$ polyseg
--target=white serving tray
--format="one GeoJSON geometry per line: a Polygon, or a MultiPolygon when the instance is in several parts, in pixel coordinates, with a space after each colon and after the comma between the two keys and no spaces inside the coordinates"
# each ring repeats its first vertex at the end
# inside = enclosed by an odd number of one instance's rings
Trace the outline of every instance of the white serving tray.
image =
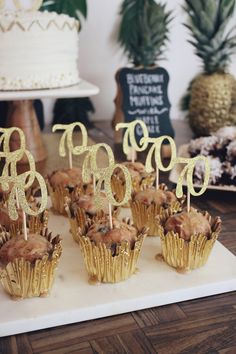
{"type": "MultiPolygon", "coordinates": [[[[169,181],[177,185],[179,176],[184,166],[183,164],[178,164],[174,166],[170,173],[169,177],[169,181]]],[[[228,191],[232,192],[236,192],[236,186],[232,185],[208,185],[207,189],[212,190],[228,191]]],[[[178,154],[179,157],[190,157],[188,153],[188,144],[184,144],[179,147],[178,154]]],[[[195,189],[203,187],[200,185],[194,184],[195,189]]],[[[187,187],[186,182],[184,179],[183,186],[187,187]]]]}
{"type": "Polygon", "coordinates": [[[206,267],[187,274],[179,274],[173,269],[164,263],[155,260],[155,255],[161,252],[159,238],[147,238],[138,264],[139,271],[128,280],[117,284],[88,285],[88,278],[80,252],[79,247],[73,240],[69,232],[69,223],[66,217],[51,215],[49,226],[54,232],[62,234],[64,251],[50,297],[29,299],[20,301],[13,301],[0,287],[0,337],[42,329],[114,315],[147,308],[228,292],[236,290],[236,257],[217,241],[206,267]]]}
{"type": "Polygon", "coordinates": [[[99,88],[96,86],[86,81],[81,79],[77,85],[55,89],[48,89],[20,91],[0,91],[0,101],[24,100],[29,100],[47,98],[71,98],[84,97],[88,97],[99,94],[99,88]]]}

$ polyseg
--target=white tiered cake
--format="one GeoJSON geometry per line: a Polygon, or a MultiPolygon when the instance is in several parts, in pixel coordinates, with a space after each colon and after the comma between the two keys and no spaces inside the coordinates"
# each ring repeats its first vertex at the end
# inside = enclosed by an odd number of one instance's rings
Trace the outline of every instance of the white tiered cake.
{"type": "Polygon", "coordinates": [[[11,90],[23,90],[46,89],[62,87],[73,85],[79,82],[78,61],[78,33],[79,23],[77,20],[66,15],[59,15],[53,12],[27,11],[8,11],[4,10],[0,12],[0,90],[4,91],[11,90]]]}

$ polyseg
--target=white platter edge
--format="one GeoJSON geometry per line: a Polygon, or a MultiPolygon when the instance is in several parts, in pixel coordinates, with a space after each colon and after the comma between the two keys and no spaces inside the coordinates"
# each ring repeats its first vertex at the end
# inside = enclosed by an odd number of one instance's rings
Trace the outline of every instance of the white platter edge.
{"type": "Polygon", "coordinates": [[[147,238],[138,264],[139,272],[126,281],[116,284],[89,285],[87,273],[78,246],[73,240],[69,233],[68,220],[62,216],[50,215],[50,228],[56,235],[59,231],[63,238],[63,244],[64,252],[58,270],[54,286],[49,297],[29,299],[20,301],[12,301],[6,293],[0,287],[0,337],[12,335],[95,319],[170,304],[229,292],[236,291],[236,257],[217,240],[206,266],[186,274],[180,274],[163,262],[155,261],[155,255],[161,251],[159,237],[147,238]]]}
{"type": "Polygon", "coordinates": [[[61,88],[51,89],[39,90],[17,91],[0,91],[0,101],[24,100],[30,100],[44,98],[71,98],[84,97],[88,97],[99,94],[99,88],[96,86],[86,81],[81,79],[79,83],[75,85],[61,88]]]}

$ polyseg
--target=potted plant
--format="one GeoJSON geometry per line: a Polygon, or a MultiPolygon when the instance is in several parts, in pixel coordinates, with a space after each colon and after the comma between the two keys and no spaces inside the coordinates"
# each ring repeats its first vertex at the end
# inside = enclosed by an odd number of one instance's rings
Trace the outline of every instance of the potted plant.
{"type": "Polygon", "coordinates": [[[228,68],[233,55],[236,51],[236,38],[233,32],[233,28],[228,28],[229,22],[234,12],[235,4],[235,0],[209,0],[205,1],[185,0],[184,9],[188,16],[188,22],[184,25],[191,31],[192,39],[188,41],[194,46],[196,55],[201,59],[203,66],[203,72],[196,77],[192,82],[189,88],[189,94],[183,102],[186,103],[189,110],[188,117],[190,125],[197,136],[202,135],[208,135],[223,126],[236,124],[236,82],[234,76],[228,72],[228,68]]]}
{"type": "MultiPolygon", "coordinates": [[[[169,116],[170,104],[168,97],[168,90],[169,76],[166,70],[156,64],[164,58],[169,32],[169,26],[172,18],[171,12],[166,10],[166,5],[152,0],[124,0],[120,11],[121,19],[118,40],[129,60],[132,67],[122,68],[116,73],[117,91],[117,95],[115,100],[116,108],[113,120],[113,126],[121,122],[129,122],[137,119],[141,119],[147,124],[150,136],[155,137],[162,135],[174,135],[169,116]]],[[[116,143],[122,141],[122,133],[116,131],[115,136],[116,143]]],[[[137,130],[136,134],[139,139],[139,135],[137,130]]]]}
{"type": "Polygon", "coordinates": [[[58,13],[59,14],[66,14],[70,16],[70,17],[74,17],[80,20],[81,18],[81,14],[85,19],[87,16],[87,0],[44,0],[41,7],[41,10],[53,11],[58,13]]]}

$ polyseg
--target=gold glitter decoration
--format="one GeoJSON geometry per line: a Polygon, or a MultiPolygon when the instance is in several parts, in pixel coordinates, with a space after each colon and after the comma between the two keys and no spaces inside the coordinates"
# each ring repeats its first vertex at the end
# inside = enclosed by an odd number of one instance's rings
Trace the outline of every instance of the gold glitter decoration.
{"type": "Polygon", "coordinates": [[[95,197],[95,201],[100,210],[101,208],[102,210],[102,204],[101,206],[100,197],[101,193],[103,184],[104,182],[104,190],[106,194],[109,203],[114,206],[121,206],[124,204],[128,203],[131,197],[132,182],[130,174],[128,168],[120,164],[116,164],[108,167],[104,172],[99,179],[97,183],[95,197]],[[124,195],[123,200],[117,200],[114,198],[111,181],[113,175],[115,170],[119,169],[123,171],[125,183],[124,195]]]}
{"type": "Polygon", "coordinates": [[[106,144],[103,143],[97,144],[87,147],[86,151],[88,152],[87,156],[85,158],[83,163],[82,174],[82,178],[85,184],[86,183],[90,183],[91,179],[91,174],[92,176],[93,174],[96,179],[100,178],[100,176],[105,174],[107,168],[114,165],[115,163],[114,155],[112,150],[110,146],[106,144]],[[108,166],[104,168],[105,167],[99,167],[97,160],[97,157],[100,149],[104,149],[107,156],[107,158],[108,166]]]}
{"type": "MultiPolygon", "coordinates": [[[[41,233],[53,246],[52,254],[47,255],[33,263],[24,260],[23,258],[14,260],[14,261],[7,264],[7,266],[0,266],[0,280],[5,291],[12,296],[13,299],[21,299],[42,296],[47,296],[53,284],[55,273],[62,251],[61,241],[59,236],[52,238],[52,234],[46,230],[41,233]]],[[[3,233],[0,236],[0,248],[12,237],[7,233],[3,233]]]]}
{"type": "Polygon", "coordinates": [[[148,129],[145,123],[141,120],[135,120],[135,121],[128,123],[118,123],[115,128],[116,130],[117,131],[121,129],[126,129],[126,130],[123,137],[123,150],[126,155],[128,155],[129,154],[131,149],[133,149],[137,152],[145,151],[148,145],[148,144],[145,139],[149,137],[148,129]],[[135,133],[137,126],[141,127],[144,140],[143,143],[140,140],[141,146],[138,145],[136,140],[135,133]]]}
{"type": "Polygon", "coordinates": [[[206,190],[209,183],[210,173],[210,166],[208,158],[203,156],[198,156],[194,158],[189,158],[177,157],[175,141],[171,137],[167,136],[163,136],[159,138],[142,138],[141,143],[145,145],[148,144],[153,144],[149,151],[147,155],[145,168],[148,173],[153,171],[152,161],[153,159],[153,154],[156,165],[156,168],[164,172],[170,171],[174,166],[176,164],[186,164],[179,176],[176,191],[176,195],[179,199],[183,197],[183,188],[184,178],[186,181],[189,193],[194,196],[199,196],[203,194],[206,190]],[[205,165],[205,171],[204,182],[202,188],[197,193],[195,190],[193,184],[193,177],[194,169],[196,165],[199,161],[203,161],[205,165]],[[171,156],[169,164],[166,167],[163,165],[161,155],[162,145],[164,141],[168,141],[171,149],[171,156]]]}
{"type": "Polygon", "coordinates": [[[23,132],[17,128],[10,128],[8,129],[1,129],[0,133],[2,133],[0,140],[0,146],[2,146],[2,151],[0,154],[0,158],[5,158],[5,163],[2,174],[0,177],[0,184],[4,191],[9,191],[8,207],[9,211],[9,215],[12,220],[17,220],[18,216],[18,205],[27,215],[36,216],[44,211],[47,205],[47,190],[45,182],[42,176],[36,171],[35,164],[33,157],[29,151],[25,150],[25,138],[23,132]],[[33,210],[30,206],[25,193],[26,189],[30,188],[35,181],[37,181],[41,192],[41,204],[38,210],[33,210]],[[19,175],[17,173],[17,162],[21,160],[24,155],[25,154],[28,159],[29,165],[29,171],[26,172],[19,175]],[[12,152],[9,145],[11,136],[16,132],[20,135],[20,146],[18,150],[12,152]]]}
{"type": "MultiPolygon", "coordinates": [[[[58,24],[56,20],[50,20],[46,26],[41,23],[41,22],[37,20],[33,20],[30,24],[26,25],[19,17],[18,21],[13,20],[9,25],[8,23],[6,27],[2,24],[0,24],[0,30],[4,33],[11,31],[15,26],[16,26],[24,32],[27,32],[31,30],[31,28],[36,27],[36,26],[43,31],[47,31],[49,28],[56,27],[59,31],[63,31],[64,29],[65,28],[70,29],[72,32],[74,29],[79,30],[80,26],[79,21],[78,21],[74,19],[74,21],[71,25],[70,21],[64,21],[62,25],[58,24]]],[[[3,81],[8,79],[6,77],[2,77],[3,81]]]]}
{"type": "Polygon", "coordinates": [[[87,150],[88,138],[87,130],[83,124],[79,122],[75,122],[77,123],[67,124],[58,124],[54,125],[52,131],[54,132],[60,130],[64,130],[64,132],[61,138],[59,148],[59,154],[62,158],[66,156],[66,147],[71,154],[75,155],[79,155],[83,153],[87,150]],[[80,128],[82,136],[82,144],[81,146],[77,146],[75,147],[73,143],[73,135],[75,128],[80,128]]]}
{"type": "MultiPolygon", "coordinates": [[[[164,230],[161,226],[159,231],[161,240],[162,248],[162,254],[165,261],[171,266],[175,268],[180,272],[184,272],[201,267],[205,265],[208,259],[214,245],[219,235],[221,228],[221,220],[218,216],[213,222],[211,228],[212,229],[211,233],[208,237],[204,234],[192,235],[190,241],[186,241],[173,232],[169,232],[165,234],[164,230]]],[[[161,221],[162,225],[171,214],[166,213],[165,217],[161,221]]],[[[210,215],[206,212],[206,218],[211,221],[210,215]]]]}
{"type": "Polygon", "coordinates": [[[132,183],[130,173],[128,169],[124,166],[120,164],[115,164],[114,154],[110,146],[106,144],[97,144],[87,148],[88,153],[84,160],[82,171],[82,178],[85,183],[89,183],[92,175],[98,180],[96,185],[95,194],[95,201],[98,209],[102,209],[101,200],[101,191],[104,190],[107,196],[108,201],[111,205],[116,206],[121,206],[127,203],[131,196],[131,187],[132,183]],[[124,197],[122,201],[114,199],[111,180],[114,173],[115,169],[121,169],[124,175],[125,184],[124,197]],[[107,154],[108,166],[106,167],[98,167],[97,156],[100,149],[104,149],[107,154]]]}
{"type": "Polygon", "coordinates": [[[186,164],[186,165],[181,172],[179,177],[178,180],[176,191],[176,196],[180,199],[183,195],[183,184],[185,177],[189,193],[194,196],[199,196],[203,194],[206,190],[209,183],[210,173],[210,166],[208,158],[203,156],[197,156],[197,157],[189,159],[190,158],[181,158],[181,157],[176,160],[176,163],[181,163],[186,164]],[[202,188],[198,191],[200,192],[196,192],[193,185],[193,177],[194,169],[197,163],[202,160],[205,164],[205,171],[204,182],[202,188]]]}
{"type": "MultiPolygon", "coordinates": [[[[38,10],[41,6],[43,2],[43,0],[34,0],[32,5],[30,9],[28,10],[31,11],[38,10]]],[[[22,5],[20,0],[13,0],[13,2],[17,10],[25,10],[24,5],[22,5]]]]}
{"type": "MultiPolygon", "coordinates": [[[[138,192],[143,190],[149,187],[151,188],[152,187],[155,180],[155,175],[151,173],[152,174],[141,174],[140,179],[134,178],[131,177],[132,183],[132,192],[138,192]]],[[[112,177],[111,181],[112,185],[112,189],[114,192],[117,200],[121,201],[124,197],[125,191],[125,187],[126,187],[123,179],[115,173],[112,177]]],[[[123,208],[128,208],[130,207],[129,203],[122,205],[123,208]]]]}
{"type": "Polygon", "coordinates": [[[101,243],[97,246],[86,237],[82,235],[78,235],[80,248],[84,259],[85,263],[90,279],[94,283],[100,282],[107,283],[116,283],[128,279],[131,275],[135,273],[136,269],[136,265],[139,257],[146,234],[143,232],[141,232],[138,237],[132,250],[129,242],[123,242],[116,247],[116,254],[114,255],[112,254],[112,250],[107,248],[106,245],[101,243]]]}
{"type": "Polygon", "coordinates": [[[163,137],[156,138],[152,138],[146,137],[141,139],[141,143],[146,146],[147,146],[152,143],[152,146],[149,151],[147,155],[145,169],[148,173],[152,172],[154,169],[152,166],[152,162],[153,156],[154,154],[154,158],[156,165],[156,167],[160,170],[164,172],[170,171],[174,166],[176,162],[176,157],[177,155],[176,150],[176,146],[174,141],[171,137],[167,136],[161,136],[163,137]],[[168,141],[169,144],[171,149],[171,158],[168,166],[166,167],[163,165],[162,160],[161,154],[162,148],[164,141],[168,141]]]}
{"type": "MultiPolygon", "coordinates": [[[[148,236],[159,236],[159,231],[160,225],[159,218],[164,216],[168,210],[169,216],[176,213],[182,211],[185,200],[185,196],[177,200],[172,202],[167,209],[154,202],[149,205],[147,205],[135,199],[135,193],[134,193],[130,202],[130,206],[132,215],[133,222],[136,228],[139,230],[145,225],[148,229],[148,236]]],[[[163,191],[168,191],[168,187],[164,184],[160,184],[159,189],[163,191]]],[[[171,191],[175,194],[175,189],[171,191]]],[[[150,187],[148,186],[145,188],[147,189],[150,187]]]]}

